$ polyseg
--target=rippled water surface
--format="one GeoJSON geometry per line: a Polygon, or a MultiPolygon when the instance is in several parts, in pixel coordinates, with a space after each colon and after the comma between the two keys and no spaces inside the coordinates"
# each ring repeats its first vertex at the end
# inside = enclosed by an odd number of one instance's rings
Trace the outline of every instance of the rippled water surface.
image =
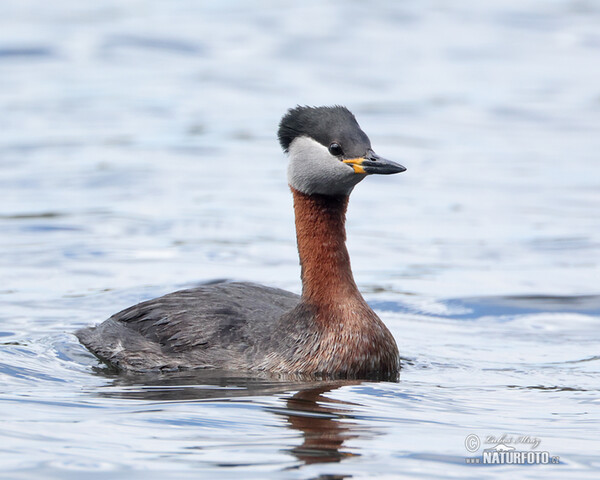
{"type": "Polygon", "coordinates": [[[248,2],[26,0],[0,3],[0,477],[13,479],[218,478],[597,478],[600,474],[600,105],[600,4],[589,1],[248,2]],[[395,335],[404,359],[400,382],[298,382],[215,372],[130,378],[107,370],[77,342],[72,333],[140,300],[216,279],[251,280],[299,292],[300,284],[290,196],[285,179],[286,163],[275,138],[276,125],[287,108],[298,104],[344,104],[354,111],[378,153],[406,165],[409,171],[399,176],[367,179],[352,195],[348,221],[349,248],[358,285],[395,335]],[[561,463],[535,466],[476,466],[466,462],[499,443],[519,450],[548,452],[561,463]]]}

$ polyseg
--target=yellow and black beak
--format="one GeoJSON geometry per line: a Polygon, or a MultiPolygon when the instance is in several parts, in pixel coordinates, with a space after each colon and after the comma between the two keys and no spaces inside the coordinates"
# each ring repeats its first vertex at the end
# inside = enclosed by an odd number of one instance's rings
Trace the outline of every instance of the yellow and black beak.
{"type": "Polygon", "coordinates": [[[370,149],[364,157],[341,160],[345,163],[353,167],[355,173],[362,174],[392,174],[404,172],[406,168],[399,164],[381,157],[371,150],[370,149]]]}

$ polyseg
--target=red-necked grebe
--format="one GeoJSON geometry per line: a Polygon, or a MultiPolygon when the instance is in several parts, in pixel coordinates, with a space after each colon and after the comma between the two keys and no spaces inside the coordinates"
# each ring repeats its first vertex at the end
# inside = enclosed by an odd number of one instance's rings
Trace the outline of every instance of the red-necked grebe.
{"type": "Polygon", "coordinates": [[[301,296],[286,291],[250,283],[219,283],[176,292],[135,305],[116,314],[98,326],[79,330],[76,335],[86,347],[102,360],[124,371],[142,371],[211,368],[356,378],[387,378],[397,376],[399,368],[398,348],[390,332],[362,297],[354,281],[345,242],[345,215],[349,196],[355,185],[371,174],[391,174],[405,171],[403,166],[380,157],[373,152],[369,139],[359,126],[353,114],[344,107],[299,107],[289,110],[280,122],[278,137],[283,150],[289,154],[288,181],[293,195],[297,238],[303,288],[301,296]]]}

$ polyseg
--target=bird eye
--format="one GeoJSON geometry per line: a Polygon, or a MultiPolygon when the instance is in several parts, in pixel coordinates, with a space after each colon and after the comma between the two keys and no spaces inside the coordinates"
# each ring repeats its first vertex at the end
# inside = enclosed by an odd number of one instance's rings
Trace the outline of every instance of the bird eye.
{"type": "Polygon", "coordinates": [[[339,144],[334,142],[330,144],[329,149],[330,154],[334,156],[339,156],[343,155],[343,151],[340,145],[339,144]]]}

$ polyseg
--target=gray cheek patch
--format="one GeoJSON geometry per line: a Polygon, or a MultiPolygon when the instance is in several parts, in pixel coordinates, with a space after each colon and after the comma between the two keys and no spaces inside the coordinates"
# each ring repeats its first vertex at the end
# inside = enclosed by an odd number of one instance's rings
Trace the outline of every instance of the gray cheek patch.
{"type": "Polygon", "coordinates": [[[288,171],[288,182],[294,189],[307,194],[342,195],[349,195],[356,184],[360,182],[366,175],[355,173],[352,167],[343,163],[337,158],[331,155],[326,147],[318,142],[306,136],[294,138],[288,149],[290,160],[288,171]]]}

